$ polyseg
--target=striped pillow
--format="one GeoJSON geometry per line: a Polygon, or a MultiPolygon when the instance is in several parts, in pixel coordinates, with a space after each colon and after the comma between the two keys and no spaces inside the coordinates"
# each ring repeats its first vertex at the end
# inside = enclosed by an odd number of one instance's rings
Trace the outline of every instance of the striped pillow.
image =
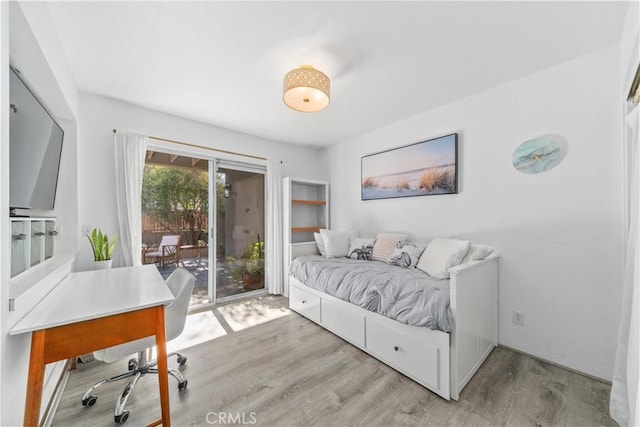
{"type": "Polygon", "coordinates": [[[399,241],[408,239],[406,235],[397,233],[379,233],[377,237],[374,245],[371,260],[386,262],[394,251],[395,248],[399,241]]]}

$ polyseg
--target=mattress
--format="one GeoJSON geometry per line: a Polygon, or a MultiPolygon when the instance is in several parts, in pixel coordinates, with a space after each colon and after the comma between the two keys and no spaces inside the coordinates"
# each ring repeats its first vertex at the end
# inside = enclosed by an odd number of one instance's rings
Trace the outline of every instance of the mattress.
{"type": "Polygon", "coordinates": [[[316,255],[296,257],[291,266],[290,274],[302,283],[312,288],[356,305],[365,309],[385,316],[405,324],[449,332],[453,329],[454,321],[449,304],[449,280],[438,280],[415,268],[406,268],[390,265],[383,262],[355,260],[347,258],[326,258],[316,255]]]}

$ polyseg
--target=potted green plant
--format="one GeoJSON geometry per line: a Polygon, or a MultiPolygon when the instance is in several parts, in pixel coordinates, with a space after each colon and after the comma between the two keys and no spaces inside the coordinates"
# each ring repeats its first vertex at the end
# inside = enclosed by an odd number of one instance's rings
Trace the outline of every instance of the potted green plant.
{"type": "Polygon", "coordinates": [[[107,235],[97,228],[94,228],[91,234],[85,234],[89,240],[93,251],[94,259],[94,265],[95,269],[107,269],[111,268],[112,260],[112,253],[116,243],[117,236],[114,236],[110,241],[107,235]]]}
{"type": "Polygon", "coordinates": [[[242,260],[238,260],[232,256],[226,256],[226,263],[230,270],[230,274],[232,279],[236,281],[241,281],[242,279],[243,269],[242,264],[242,260]]]}
{"type": "Polygon", "coordinates": [[[249,244],[244,250],[240,258],[244,261],[243,276],[242,274],[243,288],[246,290],[254,290],[262,288],[264,284],[264,242],[258,240],[257,242],[249,244]]]}

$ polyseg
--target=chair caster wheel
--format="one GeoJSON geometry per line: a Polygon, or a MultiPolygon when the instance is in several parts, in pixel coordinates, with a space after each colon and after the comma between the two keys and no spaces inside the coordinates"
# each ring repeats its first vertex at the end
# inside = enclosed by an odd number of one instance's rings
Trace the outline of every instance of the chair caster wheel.
{"type": "Polygon", "coordinates": [[[95,395],[90,395],[83,399],[82,400],[82,405],[85,406],[93,406],[96,402],[98,397],[95,395]]]}
{"type": "Polygon", "coordinates": [[[133,358],[128,361],[128,370],[131,371],[136,370],[138,367],[138,360],[134,358],[133,358]]]}
{"type": "Polygon", "coordinates": [[[115,418],[115,423],[120,424],[124,424],[127,420],[129,416],[130,412],[126,410],[120,415],[115,415],[114,420],[115,418]]]}
{"type": "Polygon", "coordinates": [[[178,355],[177,360],[177,364],[178,362],[179,366],[183,366],[186,362],[187,361],[187,357],[181,356],[183,355],[178,355]]]}
{"type": "Polygon", "coordinates": [[[188,382],[188,380],[186,379],[183,381],[178,383],[178,389],[179,391],[183,391],[187,388],[188,382]]]}

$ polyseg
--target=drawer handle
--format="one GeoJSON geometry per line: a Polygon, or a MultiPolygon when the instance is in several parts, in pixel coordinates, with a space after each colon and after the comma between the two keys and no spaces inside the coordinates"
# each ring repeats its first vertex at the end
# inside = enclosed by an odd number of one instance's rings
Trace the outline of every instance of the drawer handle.
{"type": "Polygon", "coordinates": [[[26,234],[20,233],[21,234],[12,235],[13,240],[26,240],[27,236],[26,234]]]}
{"type": "Polygon", "coordinates": [[[399,347],[398,346],[394,346],[393,348],[395,352],[396,350],[396,352],[399,351],[399,347]]]}
{"type": "Polygon", "coordinates": [[[46,234],[43,232],[36,232],[35,231],[34,236],[39,237],[43,236],[46,234]]]}

